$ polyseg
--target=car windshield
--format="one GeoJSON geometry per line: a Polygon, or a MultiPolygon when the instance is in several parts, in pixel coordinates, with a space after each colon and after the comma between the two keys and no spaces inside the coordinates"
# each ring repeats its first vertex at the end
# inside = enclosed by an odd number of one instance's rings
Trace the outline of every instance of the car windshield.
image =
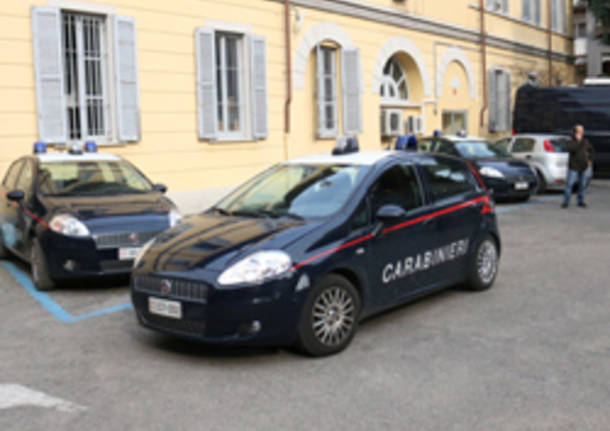
{"type": "Polygon", "coordinates": [[[486,141],[462,141],[455,143],[455,146],[461,156],[465,158],[507,158],[511,155],[498,146],[486,141]]]}
{"type": "Polygon", "coordinates": [[[253,216],[269,216],[273,217],[290,216],[296,218],[303,218],[324,217],[334,214],[344,205],[370,169],[368,166],[339,165],[281,164],[271,168],[233,192],[212,209],[223,214],[253,216]]]}
{"type": "Polygon", "coordinates": [[[53,196],[107,195],[147,193],[153,191],[153,186],[140,172],[127,162],[122,160],[107,160],[99,161],[52,162],[41,163],[39,167],[38,182],[41,193],[53,196]]]}

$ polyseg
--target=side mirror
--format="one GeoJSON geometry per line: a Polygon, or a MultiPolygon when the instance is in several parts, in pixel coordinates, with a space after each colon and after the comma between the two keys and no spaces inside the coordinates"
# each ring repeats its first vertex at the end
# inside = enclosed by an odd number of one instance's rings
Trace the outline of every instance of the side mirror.
{"type": "Polygon", "coordinates": [[[158,191],[161,193],[166,193],[167,191],[167,186],[159,183],[160,184],[154,184],[153,186],[154,190],[158,191]]]}
{"type": "Polygon", "coordinates": [[[24,191],[20,190],[15,190],[8,192],[6,196],[8,200],[16,202],[20,202],[24,199],[25,195],[24,191]]]}
{"type": "Polygon", "coordinates": [[[397,205],[393,204],[386,204],[379,208],[376,214],[376,218],[382,222],[386,222],[396,220],[401,218],[406,215],[406,211],[401,207],[397,205]]]}

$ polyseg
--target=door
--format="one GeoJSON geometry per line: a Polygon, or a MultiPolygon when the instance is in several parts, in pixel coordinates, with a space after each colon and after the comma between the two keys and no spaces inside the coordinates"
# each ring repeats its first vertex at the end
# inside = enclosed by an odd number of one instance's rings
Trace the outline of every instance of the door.
{"type": "Polygon", "coordinates": [[[1,200],[0,205],[0,233],[3,244],[10,249],[15,250],[17,242],[17,232],[18,204],[7,199],[7,193],[16,190],[16,186],[19,175],[24,162],[23,160],[18,160],[11,165],[8,170],[2,183],[2,189],[0,195],[1,200]]]}
{"type": "Polygon", "coordinates": [[[24,163],[17,181],[15,188],[24,192],[24,197],[17,210],[16,221],[17,241],[15,245],[15,250],[24,256],[29,256],[29,244],[27,243],[28,233],[33,223],[33,219],[28,213],[32,214],[32,206],[34,195],[34,166],[31,160],[26,159],[24,163]]]}
{"type": "Polygon", "coordinates": [[[463,205],[481,195],[476,180],[464,162],[441,156],[436,156],[421,164],[419,168],[427,186],[428,199],[432,202],[429,214],[434,221],[435,235],[430,235],[427,248],[432,254],[433,270],[424,272],[424,282],[428,285],[433,285],[457,281],[466,273],[468,261],[468,253],[473,246],[472,242],[480,226],[482,203],[475,205],[463,205]]]}
{"type": "Polygon", "coordinates": [[[374,183],[368,194],[371,209],[375,235],[371,241],[368,278],[373,291],[372,305],[378,309],[399,301],[417,289],[419,282],[419,275],[415,269],[417,256],[425,247],[427,236],[432,227],[427,223],[418,223],[404,226],[411,220],[418,218],[425,210],[423,203],[422,190],[414,167],[409,164],[396,164],[383,172],[374,183]],[[377,211],[383,206],[389,204],[397,205],[405,211],[403,216],[389,222],[382,222],[376,218],[377,211]]]}

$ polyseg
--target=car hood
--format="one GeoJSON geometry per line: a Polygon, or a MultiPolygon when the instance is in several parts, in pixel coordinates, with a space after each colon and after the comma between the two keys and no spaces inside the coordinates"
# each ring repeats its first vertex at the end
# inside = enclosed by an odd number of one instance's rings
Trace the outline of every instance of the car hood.
{"type": "Polygon", "coordinates": [[[171,201],[159,193],[149,193],[145,194],[137,194],[106,196],[98,196],[76,197],[72,196],[50,197],[41,197],[40,199],[49,212],[53,214],[68,213],[73,215],[84,221],[96,218],[116,216],[125,216],[143,214],[166,214],[175,207],[171,201]]]}
{"type": "Polygon", "coordinates": [[[138,267],[139,271],[150,272],[173,271],[183,271],[200,268],[218,271],[250,253],[262,249],[282,249],[319,226],[319,222],[296,221],[291,219],[251,218],[208,214],[204,213],[187,217],[178,225],[158,236],[143,257],[138,267]]]}
{"type": "Polygon", "coordinates": [[[483,158],[471,160],[479,169],[483,167],[492,167],[500,171],[505,174],[531,174],[531,170],[528,164],[521,160],[514,158],[483,158]]]}

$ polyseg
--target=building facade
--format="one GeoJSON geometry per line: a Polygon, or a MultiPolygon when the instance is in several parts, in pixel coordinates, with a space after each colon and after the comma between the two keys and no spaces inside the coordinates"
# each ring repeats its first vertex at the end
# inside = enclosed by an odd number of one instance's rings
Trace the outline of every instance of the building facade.
{"type": "Polygon", "coordinates": [[[540,83],[574,82],[571,0],[255,0],[13,0],[0,2],[0,173],[4,172],[12,160],[29,151],[34,140],[60,145],[75,140],[94,140],[106,150],[126,156],[156,182],[165,182],[173,191],[223,187],[240,182],[273,163],[303,154],[329,151],[338,135],[358,135],[362,148],[382,149],[399,133],[429,134],[438,129],[450,134],[462,129],[473,135],[510,133],[512,95],[532,71],[538,73],[540,83]]]}
{"type": "Polygon", "coordinates": [[[593,14],[589,9],[586,0],[574,0],[574,50],[577,82],[582,83],[587,78],[610,77],[610,45],[605,44],[597,37],[602,29],[600,27],[597,20],[593,14]]]}

